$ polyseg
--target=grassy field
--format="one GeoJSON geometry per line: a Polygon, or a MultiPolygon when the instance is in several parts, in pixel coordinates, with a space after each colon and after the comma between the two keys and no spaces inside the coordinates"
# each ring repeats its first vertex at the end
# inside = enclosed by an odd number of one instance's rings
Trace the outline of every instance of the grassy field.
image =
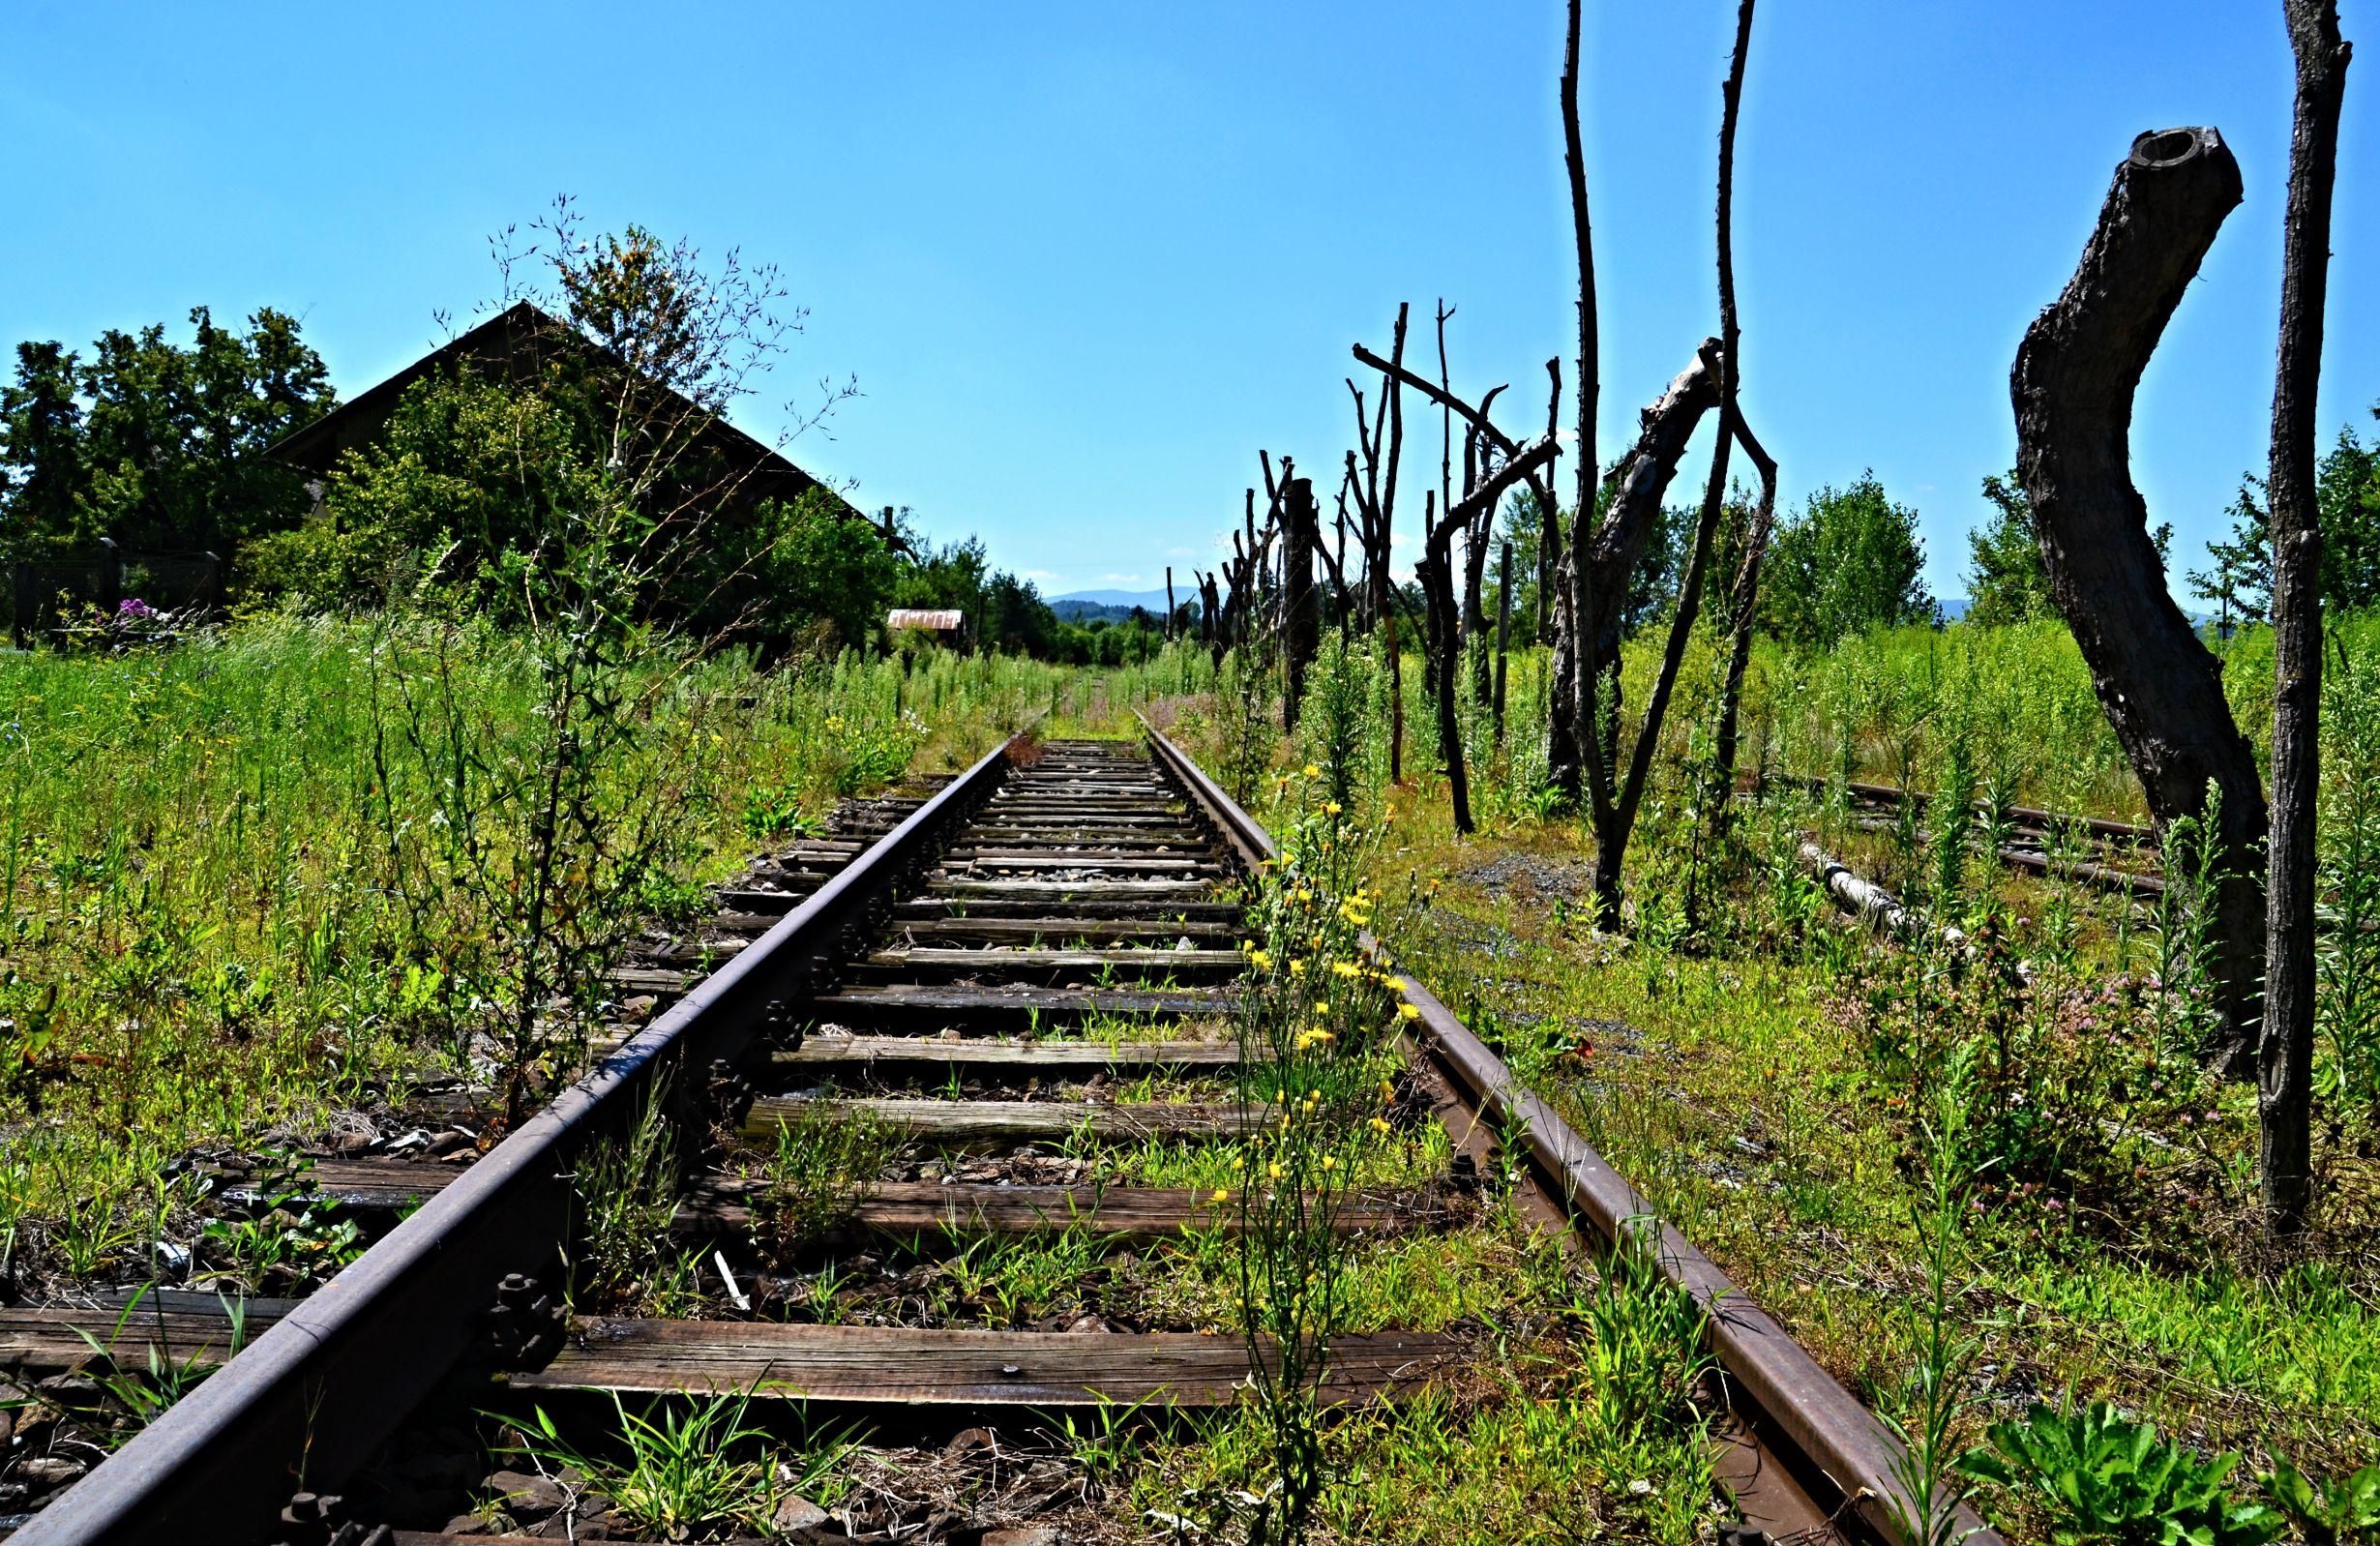
{"type": "MultiPolygon", "coordinates": [[[[1368,711],[1357,729],[1368,798],[1400,837],[1383,874],[1422,884],[1430,906],[1397,940],[1405,959],[1729,1272],[1881,1413],[1914,1420],[1932,1323],[1919,1311],[1940,1286],[1954,1360],[1953,1448],[1964,1450],[2038,1401],[2063,1410],[2106,1398],[2197,1451],[2243,1453],[2237,1489],[2278,1461],[2335,1476],[2380,1461],[2380,1110],[2360,977],[2340,971],[2341,936],[2326,960],[2317,1154],[2323,1210],[2308,1240],[2284,1250],[2264,1236],[2256,1211],[2254,1091],[2200,1072],[2189,981],[2161,982],[2189,925],[2078,887],[2016,877],[1972,858],[1963,889],[1935,907],[1983,939],[1978,958],[1896,948],[1841,925],[1793,857],[1796,839],[1830,823],[1819,801],[1780,795],[1752,811],[1717,862],[1695,856],[1693,805],[1675,778],[1655,791],[1629,860],[1633,929],[1625,937],[1584,928],[1591,843],[1576,821],[1546,817],[1531,745],[1498,747],[1486,714],[1466,714],[1481,834],[1458,840],[1425,743],[1408,742],[1405,788],[1380,781],[1381,719],[1368,711]],[[1676,904],[1696,863],[1718,899],[1709,919],[1688,930],[1676,904]],[[1928,1256],[1937,1177],[1958,1202],[1947,1260],[1928,1256]]],[[[1799,662],[1764,646],[1747,699],[1748,764],[1935,788],[1954,741],[2040,804],[2138,818],[2140,802],[2068,636],[2038,626],[1889,632],[1799,662]]],[[[2340,629],[2323,841],[2335,886],[2351,867],[2372,754],[2359,695],[2376,642],[2370,618],[2340,629]]],[[[2270,642],[2252,633],[2234,642],[2224,674],[2244,726],[2269,715],[2270,642]]],[[[1681,681],[1672,767],[1696,755],[1712,670],[1700,645],[1681,681]]],[[[1209,760],[1230,762],[1235,716],[1225,704],[1182,724],[1209,760]]],[[[1984,1488],[1987,1508],[2023,1537],[2053,1523],[2020,1495],[1984,1488]]],[[[1830,841],[1883,867],[1887,840],[1834,829],[1830,841]]],[[[1517,693],[1541,693],[1541,661],[1513,662],[1517,693]]],[[[1641,702],[1651,664],[1630,652],[1626,697],[1641,702]]],[[[1324,732],[1312,728],[1275,760],[1319,755],[1324,732]]],[[[1429,724],[1409,677],[1409,728],[1429,724]]]]}
{"type": "MultiPolygon", "coordinates": [[[[1935,1300],[1957,1346],[1951,1431],[1961,1448],[2034,1403],[2111,1399],[2191,1446],[2336,1475],[2380,1457],[2380,1132],[2362,981],[2327,966],[2318,1228],[2282,1253],[2254,1227],[2252,1091],[2209,1080],[2191,1060],[2188,982],[2160,980],[2180,919],[2132,915],[2110,897],[1988,870],[1936,904],[1984,941],[1977,960],[1895,949],[1842,927],[1791,857],[1795,839],[1830,817],[1800,796],[1756,807],[1715,859],[1696,846],[1694,805],[1676,780],[1655,788],[1631,857],[1632,933],[1585,929],[1587,838],[1542,790],[1543,655],[1512,662],[1509,736],[1466,709],[1482,833],[1458,840],[1419,728],[1431,723],[1410,660],[1405,785],[1386,783],[1384,683],[1359,661],[1324,667],[1296,742],[1236,671],[1179,649],[1145,667],[1097,673],[971,659],[808,661],[759,672],[741,659],[656,659],[640,732],[608,772],[607,795],[658,826],[649,868],[617,877],[621,905],[665,919],[843,796],[967,762],[1036,714],[1054,734],[1125,734],[1145,707],[1283,828],[1281,770],[1310,760],[1347,769],[1355,813],[1387,827],[1374,884],[1414,902],[1393,939],[1402,956],[1749,1292],[1881,1413],[1916,1416],[1935,1300]],[[1690,880],[1715,900],[1693,928],[1677,901],[1690,880]]],[[[0,946],[0,1242],[17,1286],[140,1279],[153,1246],[192,1228],[179,1162],[210,1147],[316,1140],[406,1078],[490,1075],[441,967],[497,919],[412,907],[402,871],[438,813],[435,756],[403,730],[407,671],[439,660],[494,747],[538,701],[535,661],[492,632],[439,654],[379,623],[260,619],[164,651],[0,657],[7,933],[0,946]]],[[[1699,1538],[1711,1519],[1673,1423],[1641,1454],[1609,1426],[1593,1336],[1510,1366],[1504,1383],[1335,1426],[1324,1524],[1339,1538],[1432,1540],[1492,1521],[1500,1538],[1699,1538]]],[[[1934,788],[1956,742],[2037,802],[2125,817],[2139,806],[2069,640],[2029,629],[1889,633],[1801,662],[1763,650],[1752,681],[1749,762],[1934,788]]],[[[1556,1266],[1519,1226],[1490,1216],[1453,1257],[1424,1239],[1368,1247],[1362,1323],[1481,1325],[1524,1351],[1548,1327],[1592,1327],[1597,1283],[1556,1266]]],[[[1114,1474],[1113,1500],[1146,1519],[1263,1481],[1262,1434],[1241,1418],[1173,1434],[1114,1474]]],[[[2374,758],[2357,693],[2369,627],[2345,629],[2324,851],[2342,875],[2374,758]]],[[[1193,1261],[1149,1279],[1186,1322],[1226,1321],[1223,1281],[1193,1261]]],[[[1223,1153],[1118,1159],[1120,1179],[1223,1186],[1223,1153]]],[[[1679,763],[1696,756],[1711,669],[1698,644],[1672,722],[1679,763]]],[[[2270,662],[2254,635],[2236,642],[2225,678],[2251,725],[2270,662]]],[[[2019,1498],[1986,1501],[2021,1535],[2046,1522],[2019,1498]]],[[[1834,831],[1847,853],[1884,865],[1879,840],[1834,831]]],[[[1627,692],[1641,701],[1648,663],[1631,652],[1627,692]]],[[[1102,1265],[1112,1294],[1150,1286],[1102,1265]]]]}
{"type": "MultiPolygon", "coordinates": [[[[189,1224],[176,1164],[196,1149],[320,1139],[348,1112],[418,1074],[486,1078],[450,966],[502,927],[464,888],[427,902],[403,880],[446,809],[431,784],[444,767],[403,726],[431,672],[474,712],[435,722],[478,763],[499,765],[539,705],[535,658],[493,630],[434,639],[392,623],[263,617],[170,649],[0,656],[0,1259],[15,1279],[138,1277],[144,1252],[189,1224]]],[[[1204,685],[1205,657],[1178,651],[1148,667],[1092,675],[1008,659],[829,659],[757,671],[740,657],[689,660],[664,651],[648,663],[637,737],[605,768],[598,794],[649,835],[635,871],[609,877],[606,906],[666,918],[699,905],[703,883],[736,873],[760,843],[820,818],[839,796],[875,790],[907,773],[961,767],[1037,714],[1053,727],[1115,726],[1134,702],[1204,685]]],[[[501,877],[510,825],[491,817],[485,862],[501,877]]]]}

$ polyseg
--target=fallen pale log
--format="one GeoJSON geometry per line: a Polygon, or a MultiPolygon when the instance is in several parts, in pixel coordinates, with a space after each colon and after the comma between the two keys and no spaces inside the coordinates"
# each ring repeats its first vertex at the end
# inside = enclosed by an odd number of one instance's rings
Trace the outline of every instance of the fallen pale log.
{"type": "MultiPolygon", "coordinates": [[[[1905,944],[1919,945],[1931,938],[1953,950],[1971,954],[1974,946],[1968,934],[1954,926],[1935,923],[1924,913],[1906,907],[1882,887],[1861,877],[1807,838],[1799,845],[1799,858],[1839,907],[1905,944]]],[[[2016,963],[2017,977],[2030,985],[2035,969],[2028,960],[2016,963]]]]}

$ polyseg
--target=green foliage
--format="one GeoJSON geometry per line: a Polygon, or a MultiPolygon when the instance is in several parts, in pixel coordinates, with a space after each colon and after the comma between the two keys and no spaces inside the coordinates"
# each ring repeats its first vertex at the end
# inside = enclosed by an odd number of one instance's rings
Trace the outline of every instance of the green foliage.
{"type": "Polygon", "coordinates": [[[1915,509],[1891,502],[1871,472],[1840,491],[1830,486],[1812,493],[1800,516],[1783,523],[1775,535],[1766,588],[1771,628],[1788,642],[1804,646],[1827,646],[1847,636],[1933,619],[1937,610],[1920,579],[1924,552],[1915,509]]]}
{"type": "Polygon", "coordinates": [[[1963,1538],[1947,1483],[1953,1464],[1952,1429],[1966,1402],[1965,1385],[1979,1346],[1953,1322],[1953,1275],[1958,1264],[1969,1177],[1964,1144],[1965,1112],[1958,1092],[1947,1089],[1939,1096],[1933,1122],[1926,1131],[1928,1161],[1922,1188],[1912,1200],[1911,1212],[1925,1268],[1925,1292],[1909,1305],[1910,1337],[1917,1355],[1909,1376],[1905,1417],[1885,1419],[1903,1444],[1892,1471],[1900,1492],[1888,1500],[1903,1538],[1915,1546],[1958,1546],[1963,1538]]]}
{"type": "Polygon", "coordinates": [[[578,1209],[577,1251],[570,1264],[570,1300],[576,1310],[665,1315],[681,1311],[693,1300],[696,1252],[676,1247],[669,1230],[677,1208],[679,1172],[672,1127],[665,1109],[667,1090],[652,1090],[624,1140],[607,1139],[597,1145],[573,1170],[572,1184],[578,1209]]]}
{"type": "Polygon", "coordinates": [[[246,1293],[262,1294],[301,1292],[331,1277],[361,1254],[364,1244],[361,1229],[353,1220],[331,1217],[301,1185],[304,1165],[291,1169],[283,1187],[272,1193],[254,1216],[210,1220],[201,1232],[201,1248],[210,1264],[200,1281],[237,1283],[246,1293]]]}
{"type": "Polygon", "coordinates": [[[144,1365],[127,1368],[118,1353],[134,1339],[127,1334],[150,1290],[144,1287],[131,1296],[104,1344],[82,1326],[74,1329],[94,1353],[86,1371],[129,1420],[127,1425],[105,1424],[112,1444],[146,1427],[202,1383],[221,1364],[237,1355],[246,1345],[246,1299],[219,1298],[226,1324],[223,1347],[218,1352],[201,1347],[177,1359],[166,1340],[146,1343],[144,1365]]]}
{"type": "Polygon", "coordinates": [[[1705,1419],[1696,1407],[1697,1384],[1714,1363],[1705,1345],[1707,1314],[1689,1293],[1664,1277],[1659,1264],[1660,1222],[1647,1217],[1624,1221],[1620,1235],[1581,1308],[1593,1338],[1589,1356],[1598,1422],[1605,1433],[1625,1442],[1641,1442],[1651,1432],[1701,1434],[1705,1419]]]}
{"type": "MultiPolygon", "coordinates": [[[[2322,605],[2327,611],[2364,609],[2380,602],[2380,447],[2365,444],[2350,427],[2342,427],[2331,452],[2317,465],[2316,502],[2324,546],[2322,569],[2322,605]]],[[[2373,417],[2380,420],[2380,405],[2374,405],[2373,417]]]]}
{"type": "Polygon", "coordinates": [[[822,627],[827,644],[869,647],[880,637],[884,616],[904,578],[903,565],[875,525],[852,519],[841,500],[821,488],[812,488],[790,503],[762,501],[748,523],[730,524],[721,535],[713,565],[716,581],[701,606],[703,620],[775,642],[800,639],[808,629],[822,627]]]}
{"type": "MultiPolygon", "coordinates": [[[[614,1514],[638,1533],[663,1540],[711,1540],[766,1531],[782,1496],[790,1491],[832,1504],[846,1490],[834,1472],[852,1445],[839,1433],[829,1433],[789,1455],[777,1449],[766,1430],[747,1420],[750,1391],[691,1401],[664,1398],[632,1414],[612,1393],[617,1429],[613,1445],[584,1448],[567,1440],[543,1408],[501,1452],[524,1456],[543,1466],[579,1472],[590,1490],[610,1500],[614,1514]]],[[[504,1499],[491,1500],[491,1511],[501,1512],[504,1499]]]]}
{"type": "Polygon", "coordinates": [[[846,1221],[869,1194],[886,1165],[901,1152],[907,1139],[901,1131],[864,1111],[822,1100],[806,1103],[790,1121],[781,1121],[765,1172],[766,1189],[756,1198],[753,1216],[756,1234],[782,1258],[792,1255],[846,1221]]]}
{"type": "Polygon", "coordinates": [[[1272,1117],[1245,1143],[1243,1178],[1213,1198],[1239,1205],[1238,1319],[1250,1350],[1252,1398],[1267,1425],[1276,1488],[1248,1525],[1251,1546],[1282,1546],[1305,1539],[1326,1481],[1320,1395],[1332,1339],[1345,1328],[1350,1307],[1350,1259],[1338,1226],[1365,1131],[1386,1131],[1391,1027],[1418,1013],[1411,1004],[1391,1006],[1403,984],[1376,967],[1358,942],[1379,903],[1362,883],[1372,841],[1324,787],[1322,768],[1311,765],[1282,783],[1294,791],[1277,861],[1264,871],[1248,915],[1250,966],[1237,1016],[1239,1100],[1272,1117]]]}
{"type": "Polygon", "coordinates": [[[2240,1458],[2229,1454],[2208,1460],[2161,1440],[2154,1425],[2129,1419],[2104,1401],[2063,1412],[2037,1403],[2023,1421],[1995,1424],[1989,1431],[1990,1448],[1971,1452],[1960,1463],[1969,1474],[2028,1493],[2049,1511],[2060,1543],[2104,1541],[2123,1546],[2260,1546],[2284,1532],[2284,1521],[2272,1505],[2239,1500],[2223,1484],[2240,1458]]]}
{"type": "Polygon", "coordinates": [[[242,551],[247,588],[261,597],[290,596],[314,610],[342,610],[384,603],[396,587],[417,587],[444,596],[459,615],[492,609],[495,616],[519,621],[528,602],[521,586],[552,537],[561,513],[603,497],[601,472],[579,443],[564,413],[543,397],[488,380],[467,368],[425,377],[406,388],[375,439],[350,452],[328,481],[320,513],[297,527],[262,537],[242,551]]]}
{"type": "Polygon", "coordinates": [[[1367,765],[1366,756],[1372,728],[1369,718],[1372,660],[1368,654],[1334,633],[1324,639],[1308,671],[1298,726],[1307,755],[1322,770],[1323,798],[1345,809],[1354,809],[1367,765]]]}
{"type": "Polygon", "coordinates": [[[168,341],[162,323],[132,334],[110,329],[95,342],[87,359],[54,342],[20,342],[15,380],[0,390],[0,553],[24,557],[84,549],[102,535],[133,548],[228,551],[250,537],[294,522],[308,506],[301,475],[262,455],[276,440],[326,413],[334,400],[322,360],[301,340],[296,319],[268,308],[252,314],[246,334],[215,324],[208,308],[190,312],[194,337],[187,347],[168,341]]]}
{"type": "MultiPolygon", "coordinates": [[[[2364,443],[2351,427],[2342,426],[2332,450],[2317,463],[2315,498],[2323,547],[2319,592],[2325,613],[2362,609],[2380,602],[2380,451],[2364,443]]],[[[2264,621],[2270,610],[2273,580],[2272,538],[2264,480],[2252,473],[2245,475],[2234,502],[2225,513],[2233,519],[2230,535],[2209,541],[2210,568],[2187,575],[2193,596],[2218,606],[2218,625],[2226,634],[2234,622],[2264,621]]]]}
{"type": "Polygon", "coordinates": [[[2367,650],[2353,649],[2342,636],[2323,680],[2322,772],[2318,819],[2319,907],[2322,934],[2318,958],[2317,1021],[2333,1055],[2318,1067],[2318,1083],[2327,1096],[2361,1108],[2380,1120],[2380,660],[2367,650]]]}
{"type": "Polygon", "coordinates": [[[2380,1464],[2368,1465],[2348,1475],[2317,1481],[2307,1477],[2285,1459],[2262,1478],[2267,1498],[2296,1525],[2308,1546],[2369,1546],[2380,1539],[2380,1464]]]}
{"type": "Polygon", "coordinates": [[[2236,623],[2264,621],[2269,613],[2273,581],[2273,562],[2269,512],[2260,496],[2264,482],[2252,475],[2246,476],[2228,515],[2233,519],[2231,536],[2209,541],[2210,569],[2187,573],[2192,596],[2218,606],[2217,634],[2226,639],[2236,623]]]}
{"type": "Polygon", "coordinates": [[[1970,558],[1968,621],[1979,626],[1998,626],[2056,616],[2038,549],[2029,498],[2012,470],[2005,475],[1985,475],[1980,491],[1995,511],[1986,525],[1969,532],[1970,558]]]}
{"type": "MultiPolygon", "coordinates": [[[[911,532],[910,545],[921,554],[902,572],[891,605],[902,608],[957,609],[965,613],[979,646],[1081,664],[1115,665],[1126,663],[1122,655],[1111,652],[1105,656],[1079,647],[1082,632],[1059,622],[1032,582],[993,568],[982,541],[970,537],[931,550],[911,532]]],[[[901,529],[907,530],[904,509],[901,529]]]]}

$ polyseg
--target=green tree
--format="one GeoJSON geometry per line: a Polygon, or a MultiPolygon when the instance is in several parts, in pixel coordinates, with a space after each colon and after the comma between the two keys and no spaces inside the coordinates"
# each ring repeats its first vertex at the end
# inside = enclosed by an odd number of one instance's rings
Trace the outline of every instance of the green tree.
{"type": "Polygon", "coordinates": [[[1968,619],[1986,627],[2017,623],[2056,614],[2039,553],[2029,499],[2012,470],[2005,476],[1985,475],[1980,491],[1995,511],[1984,526],[1969,531],[1970,561],[1968,619]]]}
{"type": "Polygon", "coordinates": [[[56,342],[26,342],[18,343],[15,380],[0,391],[0,512],[5,512],[5,544],[8,556],[25,556],[85,543],[101,533],[85,528],[79,500],[85,481],[82,465],[82,408],[75,390],[76,356],[56,342]]]}
{"type": "Polygon", "coordinates": [[[296,528],[260,537],[242,551],[242,568],[252,590],[265,596],[290,595],[323,610],[375,605],[398,583],[431,583],[467,608],[509,617],[519,611],[519,579],[551,530],[550,514],[557,503],[586,503],[602,468],[567,415],[538,394],[497,385],[465,369],[426,377],[408,386],[377,437],[349,453],[328,481],[319,513],[296,528]]]}
{"type": "Polygon", "coordinates": [[[2246,474],[2233,505],[2225,512],[2232,517],[2231,534],[2209,542],[2210,568],[2187,572],[2186,579],[2194,597],[2216,605],[2218,637],[2227,638],[2236,623],[2264,620],[2269,612],[2273,580],[2273,559],[2269,513],[2261,497],[2264,486],[2260,477],[2246,474]]]}
{"type": "MultiPolygon", "coordinates": [[[[2322,593],[2325,608],[2345,610],[2368,607],[2380,601],[2380,446],[2365,446],[2349,427],[2342,427],[2333,449],[2318,464],[2316,497],[2323,541],[2322,593]]],[[[2380,405],[2375,405],[2372,416],[2380,419],[2380,405]]]]}
{"type": "Polygon", "coordinates": [[[208,308],[190,312],[194,337],[187,348],[168,341],[163,325],[102,334],[85,359],[51,342],[19,344],[16,379],[0,397],[0,464],[6,467],[7,528],[18,550],[73,549],[104,535],[134,548],[227,550],[260,533],[295,524],[310,505],[301,475],[263,455],[276,440],[326,412],[335,401],[321,358],[301,340],[296,319],[268,308],[252,314],[246,334],[216,325],[208,308]]]}
{"type": "Polygon", "coordinates": [[[840,500],[821,489],[812,488],[789,505],[771,500],[762,505],[749,531],[755,550],[739,570],[738,588],[750,592],[752,609],[742,615],[768,640],[793,639],[803,628],[824,624],[838,644],[863,648],[879,639],[886,611],[902,578],[903,565],[875,525],[849,519],[840,500]]]}
{"type": "MultiPolygon", "coordinates": [[[[2320,593],[2323,609],[2344,612],[2380,604],[2380,447],[2365,446],[2352,428],[2342,426],[2333,448],[2317,466],[2316,502],[2323,546],[2320,593]]],[[[2234,502],[2225,512],[2231,519],[2230,534],[2208,542],[2209,567],[2187,573],[2191,595],[2216,605],[2218,627],[2226,636],[2234,622],[2265,620],[2269,612],[2273,576],[2272,537],[2262,477],[2246,473],[2234,502]]]]}
{"type": "Polygon", "coordinates": [[[1791,643],[1820,646],[1875,628],[1936,620],[1938,611],[1920,578],[1925,553],[1915,509],[1892,502],[1871,471],[1845,489],[1823,488],[1811,495],[1800,515],[1782,525],[1774,540],[1765,596],[1772,630],[1791,643]]]}

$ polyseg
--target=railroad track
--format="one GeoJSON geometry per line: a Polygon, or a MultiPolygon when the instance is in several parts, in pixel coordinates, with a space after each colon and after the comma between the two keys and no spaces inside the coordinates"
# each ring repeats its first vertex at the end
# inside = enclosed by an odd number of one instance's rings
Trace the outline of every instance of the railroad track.
{"type": "MultiPolygon", "coordinates": [[[[2008,867],[2035,875],[2070,879],[2098,888],[2152,898],[2164,892],[2166,882],[2153,871],[2159,853],[2159,834],[2152,827],[2019,805],[2007,809],[2009,840],[1999,847],[1998,858],[2008,867]],[[2088,849],[2095,857],[2078,857],[2076,849],[2088,849]]],[[[1854,823],[1869,830],[1889,831],[1895,826],[1908,795],[1895,786],[1854,781],[1846,787],[1854,823]]],[[[1824,796],[1832,787],[1831,780],[1777,774],[1772,781],[1824,796]]],[[[1990,808],[1979,800],[1974,810],[1978,830],[1988,822],[1990,808]]],[[[1935,802],[1933,797],[1919,792],[1915,798],[1921,819],[1935,802]]]]}
{"type": "MultiPolygon", "coordinates": [[[[917,1286],[949,1278],[949,1261],[1019,1241],[1061,1242],[1102,1260],[1226,1236],[1236,1219],[1203,1188],[1151,1180],[1182,1152],[1228,1153],[1257,1115],[1234,1100],[1241,886],[1271,850],[1268,837],[1175,747],[1151,731],[1146,744],[1011,741],[924,801],[882,811],[878,828],[811,840],[723,902],[710,929],[625,970],[620,982],[653,1016],[550,1108],[467,1168],[363,1158],[319,1169],[324,1194],[384,1233],[362,1258],[306,1301],[249,1305],[250,1346],[22,1528],[16,1542],[445,1542],[437,1515],[509,1487],[455,1413],[550,1405],[568,1419],[593,1397],[732,1393],[845,1413],[889,1444],[905,1432],[960,1432],[925,1459],[966,1470],[974,1501],[965,1516],[880,1489],[820,1530],[889,1540],[1026,1541],[1050,1476],[1029,1437],[1067,1408],[1220,1408],[1243,1399],[1249,1355],[1240,1338],[1019,1290],[936,1305],[917,1286]],[[557,1259],[582,1231],[588,1159],[657,1108],[673,1115],[685,1170],[669,1231],[700,1284],[669,1315],[583,1302],[566,1318],[557,1259]],[[760,1250],[788,1196],[764,1160],[801,1143],[889,1145],[796,1252],[760,1250]]],[[[1395,1124],[1445,1157],[1441,1173],[1354,1195],[1341,1227],[1367,1239],[1463,1229],[1480,1209],[1481,1177],[1513,1176],[1521,1214],[1598,1254],[1653,1210],[1421,985],[1413,984],[1395,1124]]],[[[1657,1229],[1659,1269],[1704,1303],[1726,1403],[1718,1469],[1750,1529],[1777,1541],[1893,1540],[1894,1447],[1871,1415],[1673,1228],[1657,1229]]],[[[0,1312],[0,1357],[28,1374],[91,1365],[90,1332],[129,1364],[164,1336],[181,1358],[222,1355],[222,1310],[179,1294],[123,1323],[68,1310],[0,1312]]],[[[1335,1344],[1325,1399],[1391,1403],[1476,1372],[1483,1349],[1473,1333],[1383,1326],[1335,1344]]],[[[575,1494],[517,1476],[537,1499],[540,1534],[593,1524],[575,1494]]]]}

